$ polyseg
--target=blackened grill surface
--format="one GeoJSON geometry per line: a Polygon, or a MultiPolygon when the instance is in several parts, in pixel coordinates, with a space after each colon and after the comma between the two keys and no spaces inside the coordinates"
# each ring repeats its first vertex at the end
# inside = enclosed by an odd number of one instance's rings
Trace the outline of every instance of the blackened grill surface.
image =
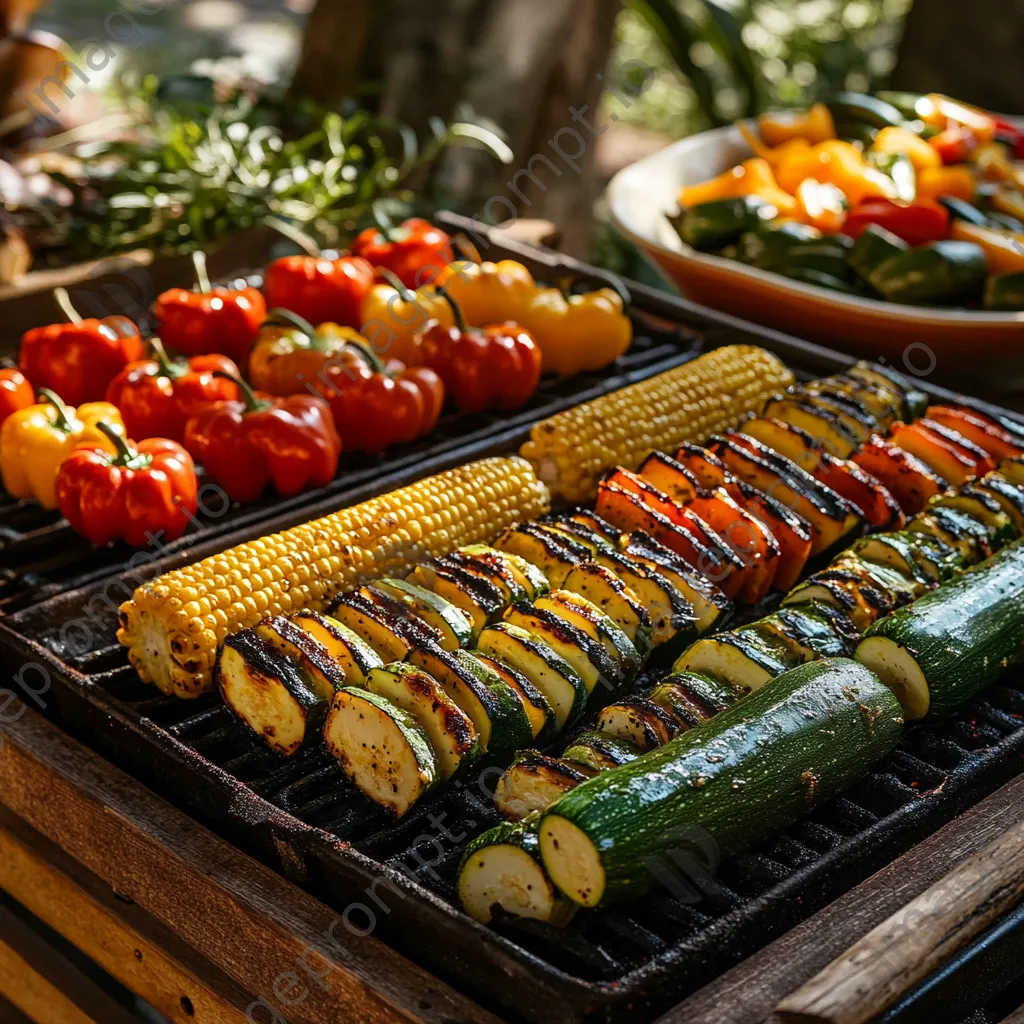
{"type": "MultiPolygon", "coordinates": [[[[465,842],[498,819],[476,779],[443,790],[396,823],[352,789],[326,753],[313,750],[285,762],[262,747],[212,694],[190,703],[162,696],[139,682],[114,639],[116,606],[123,596],[105,577],[108,570],[62,566],[56,545],[43,531],[24,548],[27,563],[55,596],[34,604],[31,595],[11,600],[0,626],[5,668],[29,661],[37,667],[23,678],[43,707],[65,727],[219,832],[336,906],[342,923],[354,931],[371,929],[412,958],[516,1020],[649,1021],[661,1010],[791,927],[1020,770],[1024,735],[1024,679],[1015,676],[950,721],[909,730],[896,754],[855,786],[793,827],[741,855],[720,862],[712,845],[699,841],[674,866],[666,887],[621,908],[580,912],[566,930],[505,917],[486,929],[462,915],[452,898],[455,876],[465,842]],[[83,655],[70,651],[77,634],[62,627],[72,619],[84,624],[90,640],[83,655]],[[51,552],[59,568],[44,569],[51,552]]],[[[639,377],[696,353],[695,334],[703,335],[703,346],[746,340],[776,349],[802,377],[838,369],[852,360],[641,290],[643,330],[656,348],[659,329],[671,332],[675,354],[635,369],[639,377]],[[677,318],[687,325],[682,352],[673,326],[656,327],[656,317],[677,318]]],[[[277,516],[192,545],[187,560],[289,524],[277,516]]],[[[474,448],[458,447],[451,462],[512,447],[529,427],[500,424],[474,448]]],[[[344,503],[340,489],[315,505],[284,514],[297,522],[344,503]]],[[[35,522],[24,508],[9,511],[12,530],[35,522]]],[[[496,769],[482,774],[483,790],[496,779],[496,769]]],[[[61,530],[54,518],[34,530],[61,530]]],[[[376,491],[395,485],[378,477],[376,491]]]]}

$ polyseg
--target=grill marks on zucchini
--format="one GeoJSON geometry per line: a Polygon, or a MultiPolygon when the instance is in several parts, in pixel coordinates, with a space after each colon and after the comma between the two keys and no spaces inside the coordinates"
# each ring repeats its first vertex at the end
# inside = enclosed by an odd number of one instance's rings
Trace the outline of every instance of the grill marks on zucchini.
{"type": "Polygon", "coordinates": [[[594,775],[596,770],[568,760],[547,756],[536,751],[529,750],[518,753],[512,765],[503,772],[495,786],[494,805],[507,820],[521,821],[536,811],[544,810],[572,788],[594,775]]]}
{"type": "Polygon", "coordinates": [[[697,672],[727,683],[743,692],[756,691],[779,675],[803,661],[803,657],[794,653],[791,646],[772,633],[759,629],[757,623],[749,626],[703,638],[684,652],[672,667],[673,672],[697,672]]]}
{"type": "Polygon", "coordinates": [[[371,669],[381,667],[384,663],[374,649],[355,632],[332,617],[311,611],[303,611],[291,616],[291,621],[323,646],[328,655],[343,670],[348,685],[362,685],[371,669]]]}

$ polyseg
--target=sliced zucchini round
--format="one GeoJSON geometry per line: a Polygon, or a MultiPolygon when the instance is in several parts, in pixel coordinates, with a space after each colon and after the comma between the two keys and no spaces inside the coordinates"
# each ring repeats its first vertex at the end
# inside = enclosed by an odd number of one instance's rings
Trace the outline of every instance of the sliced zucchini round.
{"type": "Polygon", "coordinates": [[[629,742],[599,731],[587,731],[578,736],[564,751],[563,759],[575,762],[598,771],[603,771],[629,763],[639,757],[642,751],[638,746],[629,742]]]}
{"type": "Polygon", "coordinates": [[[504,771],[495,786],[494,803],[498,811],[508,820],[520,821],[536,811],[544,810],[571,789],[595,774],[595,770],[566,759],[550,757],[535,751],[522,751],[517,754],[512,765],[504,771]]]}
{"type": "Polygon", "coordinates": [[[347,685],[363,685],[369,670],[383,666],[383,661],[373,648],[356,633],[331,616],[304,610],[289,617],[294,624],[308,633],[324,647],[330,657],[342,668],[347,685]]]}
{"type": "Polygon", "coordinates": [[[680,721],[662,707],[643,697],[635,697],[606,707],[599,714],[598,729],[602,732],[629,743],[645,751],[661,746],[689,727],[680,721]]]}
{"type": "Polygon", "coordinates": [[[917,661],[914,652],[887,637],[873,636],[863,640],[857,648],[857,659],[871,670],[895,695],[900,702],[908,721],[915,721],[925,717],[930,707],[930,694],[926,678],[917,661]]]}
{"type": "Polygon", "coordinates": [[[515,691],[521,700],[531,725],[534,741],[541,745],[553,738],[558,728],[557,719],[551,705],[546,698],[530,681],[526,676],[509,665],[478,650],[473,650],[472,654],[491,669],[511,688],[515,691]]]}
{"type": "Polygon", "coordinates": [[[437,631],[440,637],[441,646],[446,650],[454,650],[472,645],[476,635],[468,614],[435,593],[401,579],[382,578],[371,583],[368,589],[382,593],[386,598],[396,601],[437,631]]]}

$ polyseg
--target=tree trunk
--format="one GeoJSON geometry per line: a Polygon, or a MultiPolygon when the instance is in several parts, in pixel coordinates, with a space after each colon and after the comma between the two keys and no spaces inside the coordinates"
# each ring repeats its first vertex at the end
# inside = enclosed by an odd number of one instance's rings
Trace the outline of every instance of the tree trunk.
{"type": "Polygon", "coordinates": [[[916,0],[908,15],[892,80],[893,89],[923,92],[942,92],[995,111],[1022,114],[1024,110],[1024,0],[916,0]]]}

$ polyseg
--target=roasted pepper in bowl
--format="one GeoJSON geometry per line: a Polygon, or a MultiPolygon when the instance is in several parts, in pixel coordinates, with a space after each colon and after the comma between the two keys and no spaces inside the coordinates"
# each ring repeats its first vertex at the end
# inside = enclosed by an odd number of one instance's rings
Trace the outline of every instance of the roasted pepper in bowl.
{"type": "Polygon", "coordinates": [[[260,290],[252,287],[212,287],[207,274],[205,257],[200,251],[193,254],[197,289],[172,288],[158,296],[153,309],[161,339],[170,348],[185,355],[224,354],[237,363],[243,361],[266,313],[266,306],[260,290]]]}
{"type": "Polygon", "coordinates": [[[308,489],[326,485],[335,475],[341,451],[341,444],[327,405],[321,398],[306,394],[274,398],[257,394],[240,378],[229,378],[238,386],[241,396],[239,400],[213,403],[191,417],[185,427],[185,447],[204,468],[209,478],[221,487],[232,500],[249,501],[257,499],[270,482],[281,495],[294,495],[308,489]]]}
{"type": "Polygon", "coordinates": [[[68,406],[53,392],[43,388],[39,394],[41,402],[12,413],[0,428],[0,467],[4,487],[13,498],[34,500],[47,509],[55,509],[58,504],[55,485],[58,468],[77,445],[84,443],[94,444],[113,453],[114,447],[107,434],[96,426],[102,420],[116,433],[124,436],[124,426],[117,408],[106,402],[85,403],[76,408],[68,406]]]}
{"type": "Polygon", "coordinates": [[[353,342],[346,347],[318,385],[318,391],[327,400],[345,450],[374,453],[396,444],[407,443],[431,432],[436,426],[444,404],[445,390],[440,378],[434,371],[424,366],[408,367],[398,360],[383,361],[365,344],[353,342]]]}
{"type": "Polygon", "coordinates": [[[422,334],[422,349],[424,364],[436,372],[460,411],[477,412],[490,408],[513,410],[525,404],[536,389],[541,373],[541,352],[530,332],[513,320],[481,327],[468,327],[459,305],[449,296],[456,325],[448,329],[436,322],[428,325],[422,334]]]}
{"type": "Polygon", "coordinates": [[[158,539],[164,543],[177,540],[195,517],[197,505],[197,480],[193,460],[181,445],[167,438],[150,438],[137,443],[129,442],[100,420],[96,426],[115,449],[113,453],[101,446],[78,446],[62,464],[56,476],[56,491],[60,510],[74,530],[95,544],[105,544],[121,539],[133,547],[143,547],[158,539]]]}
{"type": "Polygon", "coordinates": [[[453,322],[450,308],[438,291],[433,286],[424,286],[412,292],[397,278],[383,270],[384,281],[374,284],[362,306],[361,331],[375,352],[389,358],[394,358],[409,366],[419,365],[421,361],[419,334],[429,320],[437,320],[446,326],[451,326],[453,322]]]}
{"type": "Polygon", "coordinates": [[[249,381],[257,389],[276,396],[307,393],[311,384],[315,389],[325,377],[325,368],[336,362],[341,351],[352,341],[366,341],[355,329],[330,322],[322,323],[315,327],[299,315],[288,310],[272,309],[250,353],[248,368],[249,381]]]}
{"type": "Polygon", "coordinates": [[[352,255],[363,258],[376,268],[383,268],[394,274],[407,288],[415,289],[436,280],[454,257],[450,235],[423,218],[409,218],[396,228],[379,215],[377,225],[361,232],[352,243],[352,255]]]}
{"type": "Polygon", "coordinates": [[[217,371],[237,376],[238,367],[225,356],[214,354],[194,356],[188,359],[170,360],[159,339],[153,338],[150,342],[154,358],[131,363],[113,379],[107,389],[106,400],[119,409],[128,435],[134,438],[166,438],[180,443],[183,439],[185,424],[190,416],[204,406],[215,401],[237,399],[237,387],[228,380],[214,376],[217,371]]]}
{"type": "Polygon", "coordinates": [[[65,289],[59,287],[53,294],[69,321],[31,329],[22,336],[19,353],[18,368],[36,387],[51,390],[71,406],[102,399],[110,381],[127,363],[144,358],[145,349],[136,325],[125,316],[113,316],[102,319],[83,319],[73,307],[65,289]]]}
{"type": "Polygon", "coordinates": [[[607,287],[579,294],[570,294],[567,289],[571,282],[566,281],[566,290],[554,287],[538,289],[530,303],[520,315],[519,323],[529,331],[542,353],[542,372],[566,376],[607,366],[626,352],[632,342],[632,324],[624,310],[629,301],[628,291],[607,287]]]}
{"type": "Polygon", "coordinates": [[[7,367],[0,369],[0,425],[13,413],[36,403],[34,390],[31,385],[21,371],[15,368],[7,367]]]}

